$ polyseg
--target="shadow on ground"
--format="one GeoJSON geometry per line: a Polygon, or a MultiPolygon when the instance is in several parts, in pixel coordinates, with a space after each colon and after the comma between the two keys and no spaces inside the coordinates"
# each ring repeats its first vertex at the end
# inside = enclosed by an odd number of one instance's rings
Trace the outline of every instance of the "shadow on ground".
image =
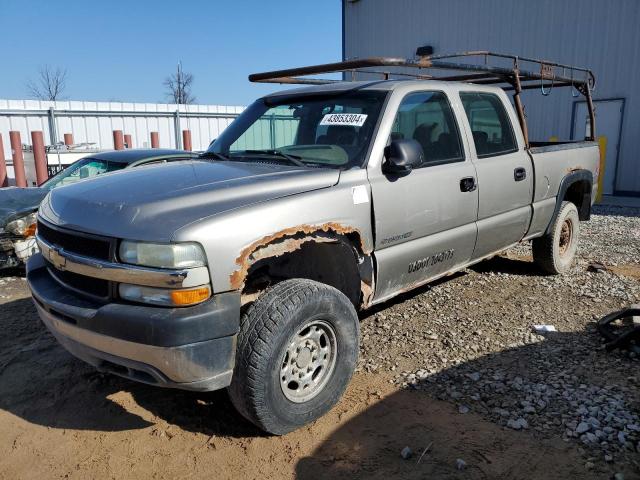
{"type": "Polygon", "coordinates": [[[0,269],[0,279],[4,278],[13,277],[24,277],[25,275],[25,269],[22,267],[14,267],[10,268],[4,268],[0,269]]]}
{"type": "Polygon", "coordinates": [[[149,386],[99,372],[72,356],[61,347],[41,323],[30,298],[13,301],[2,305],[3,334],[0,338],[0,407],[32,423],[54,428],[105,431],[122,431],[150,427],[153,423],[129,411],[109,397],[121,391],[130,393],[135,403],[157,417],[188,431],[221,436],[262,436],[261,432],[238,415],[229,401],[225,391],[205,393],[180,391],[149,386]]]}
{"type": "Polygon", "coordinates": [[[496,256],[492,258],[476,264],[470,267],[468,267],[478,273],[500,273],[514,275],[539,277],[545,274],[533,263],[531,259],[525,258],[514,258],[503,256],[496,256]]]}
{"type": "Polygon", "coordinates": [[[636,217],[640,217],[640,208],[636,207],[623,206],[607,205],[594,205],[592,208],[592,213],[597,215],[610,216],[636,217]]]}
{"type": "Polygon", "coordinates": [[[561,437],[566,427],[552,423],[561,421],[563,412],[570,419],[579,419],[574,394],[589,396],[589,388],[608,388],[614,394],[622,390],[626,409],[640,415],[640,398],[633,386],[621,389],[627,380],[627,373],[638,364],[622,356],[596,351],[600,340],[590,328],[582,332],[549,334],[544,341],[484,356],[440,372],[381,399],[339,426],[311,455],[300,460],[297,466],[298,479],[401,478],[405,479],[448,478],[568,479],[573,478],[608,478],[613,472],[626,471],[628,478],[640,478],[640,469],[628,459],[638,455],[630,452],[615,454],[617,464],[608,466],[602,461],[603,452],[595,450],[586,456],[579,453],[580,439],[565,441],[561,437]],[[524,413],[521,401],[536,399],[535,391],[539,385],[549,385],[548,398],[544,409],[531,414],[524,413]],[[510,418],[525,418],[529,424],[525,430],[516,431],[504,426],[510,418]],[[400,451],[408,445],[414,453],[409,460],[401,459],[400,451]],[[589,455],[594,455],[596,465],[589,471],[585,467],[589,455]],[[463,472],[455,468],[458,457],[468,464],[463,472]],[[502,418],[494,409],[508,410],[517,414],[502,418]],[[469,414],[458,413],[460,404],[469,409],[469,414]],[[428,445],[430,449],[418,463],[420,456],[428,445]],[[607,369],[611,362],[617,369],[607,369]],[[544,427],[549,418],[551,425],[544,427]]]}

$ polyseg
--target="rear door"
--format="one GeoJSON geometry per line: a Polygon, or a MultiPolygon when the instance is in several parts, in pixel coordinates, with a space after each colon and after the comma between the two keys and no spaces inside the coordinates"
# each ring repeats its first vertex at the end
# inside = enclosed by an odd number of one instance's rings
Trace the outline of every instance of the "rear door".
{"type": "Polygon", "coordinates": [[[533,170],[531,158],[524,148],[522,134],[516,135],[515,113],[508,102],[506,95],[498,95],[492,92],[472,91],[460,91],[460,96],[467,120],[467,128],[473,141],[474,151],[472,158],[477,173],[479,198],[477,227],[478,235],[472,259],[481,258],[519,241],[524,237],[531,219],[531,207],[533,183],[533,170]]]}
{"type": "Polygon", "coordinates": [[[392,105],[396,100],[390,102],[389,108],[396,112],[390,129],[379,133],[388,136],[389,141],[397,139],[414,139],[422,145],[425,159],[421,167],[404,176],[384,175],[379,165],[368,169],[368,175],[372,190],[375,225],[375,245],[377,268],[376,303],[403,290],[416,286],[468,262],[472,254],[476,236],[476,220],[478,193],[475,188],[475,170],[461,137],[459,126],[448,96],[442,91],[414,91],[403,96],[397,106],[392,105]]]}

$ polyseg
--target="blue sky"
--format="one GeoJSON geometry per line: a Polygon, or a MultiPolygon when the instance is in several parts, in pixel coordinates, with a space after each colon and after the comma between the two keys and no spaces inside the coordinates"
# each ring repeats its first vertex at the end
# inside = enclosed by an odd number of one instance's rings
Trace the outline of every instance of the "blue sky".
{"type": "Polygon", "coordinates": [[[25,83],[35,77],[39,66],[45,64],[67,68],[66,97],[75,100],[84,100],[153,102],[166,101],[163,79],[176,68],[177,61],[181,59],[184,70],[195,76],[193,92],[199,103],[245,105],[261,94],[284,87],[248,83],[247,76],[251,72],[339,60],[341,56],[341,0],[303,0],[167,1],[135,0],[85,1],[0,0],[0,41],[3,68],[0,77],[0,98],[19,99],[29,98],[25,83]]]}

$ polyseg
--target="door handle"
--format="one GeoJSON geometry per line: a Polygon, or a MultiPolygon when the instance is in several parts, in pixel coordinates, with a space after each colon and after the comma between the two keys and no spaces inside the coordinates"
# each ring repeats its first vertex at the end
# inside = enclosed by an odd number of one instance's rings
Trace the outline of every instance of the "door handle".
{"type": "Polygon", "coordinates": [[[465,177],[460,180],[460,190],[463,192],[470,192],[476,190],[477,186],[477,184],[474,177],[465,177]]]}
{"type": "Polygon", "coordinates": [[[519,167],[514,169],[514,180],[517,181],[521,181],[525,179],[526,177],[526,169],[522,167],[519,167]]]}

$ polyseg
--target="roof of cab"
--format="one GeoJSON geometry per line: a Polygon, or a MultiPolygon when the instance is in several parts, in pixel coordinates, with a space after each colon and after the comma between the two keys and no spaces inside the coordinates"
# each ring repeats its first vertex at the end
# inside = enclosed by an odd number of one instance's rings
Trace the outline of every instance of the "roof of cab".
{"type": "MultiPolygon", "coordinates": [[[[351,91],[391,91],[400,86],[417,85],[433,88],[441,88],[450,87],[456,85],[472,85],[483,90],[487,90],[486,85],[471,84],[465,82],[445,81],[436,79],[432,80],[400,79],[390,79],[388,80],[364,81],[347,81],[301,87],[278,91],[267,95],[261,98],[270,101],[276,101],[283,100],[290,97],[316,95],[319,94],[336,94],[345,93],[351,91]]],[[[500,87],[488,86],[490,90],[496,90],[500,87]]]]}
{"type": "Polygon", "coordinates": [[[183,150],[167,149],[128,149],[124,150],[97,152],[84,158],[93,158],[101,160],[129,164],[137,162],[141,160],[150,159],[181,158],[192,158],[198,155],[193,152],[183,150]]]}

